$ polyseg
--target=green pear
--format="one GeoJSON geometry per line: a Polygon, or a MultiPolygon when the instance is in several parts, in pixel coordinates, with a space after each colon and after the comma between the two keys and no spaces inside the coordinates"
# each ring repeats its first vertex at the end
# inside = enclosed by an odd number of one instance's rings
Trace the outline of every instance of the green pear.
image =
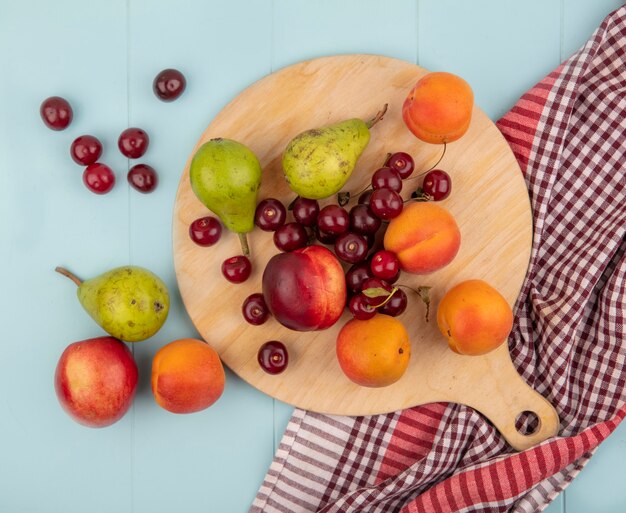
{"type": "Polygon", "coordinates": [[[261,167],[257,158],[251,150],[239,142],[227,139],[217,138],[204,143],[194,155],[190,167],[190,179],[192,190],[201,202],[218,217],[227,228],[239,235],[244,255],[249,255],[249,250],[245,234],[254,228],[254,217],[257,201],[257,196],[261,181],[261,167]]]}
{"type": "Polygon", "coordinates": [[[93,319],[108,333],[112,336],[128,342],[142,341],[156,334],[165,322],[169,311],[169,294],[166,286],[160,278],[148,270],[137,266],[125,266],[113,269],[89,280],[82,281],[65,268],[57,267],[56,271],[68,277],[78,285],[77,294],[80,303],[93,319]]]}
{"type": "Polygon", "coordinates": [[[292,190],[301,197],[312,199],[324,199],[339,192],[351,175],[359,158],[370,141],[370,128],[382,119],[387,109],[387,104],[369,123],[359,119],[349,119],[321,128],[306,130],[292,139],[283,153],[282,164],[285,178],[292,190]]]}

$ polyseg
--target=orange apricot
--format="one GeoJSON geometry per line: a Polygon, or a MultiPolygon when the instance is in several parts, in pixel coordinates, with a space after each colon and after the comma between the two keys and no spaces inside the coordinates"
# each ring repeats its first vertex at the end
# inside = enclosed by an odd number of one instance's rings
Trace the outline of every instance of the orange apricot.
{"type": "Polygon", "coordinates": [[[505,299],[497,290],[483,280],[467,280],[456,285],[446,293],[439,303],[437,313],[437,324],[442,334],[447,338],[449,346],[456,353],[467,355],[479,355],[487,353],[497,348],[506,340],[512,328],[513,318],[511,307],[505,299]]]}
{"type": "Polygon", "coordinates": [[[434,144],[448,143],[456,140],[463,136],[468,129],[470,124],[474,102],[473,91],[467,82],[459,76],[446,72],[432,72],[422,77],[408,94],[403,105],[402,113],[405,123],[411,132],[422,141],[434,144]]]}
{"type": "Polygon", "coordinates": [[[460,247],[461,237],[460,231],[454,217],[446,209],[431,202],[414,202],[405,206],[400,215],[391,220],[385,233],[383,242],[386,250],[394,252],[397,256],[402,270],[416,274],[427,274],[435,271],[450,263],[456,255],[460,247]]]}
{"type": "Polygon", "coordinates": [[[224,389],[225,379],[225,372],[217,352],[205,342],[200,340],[187,338],[174,341],[164,346],[155,354],[152,364],[151,384],[154,397],[158,405],[172,413],[190,413],[202,410],[210,406],[219,399],[224,389]]]}
{"type": "Polygon", "coordinates": [[[382,314],[378,314],[367,320],[352,319],[343,326],[338,335],[336,345],[336,353],[341,369],[348,378],[359,385],[369,387],[382,387],[390,385],[399,380],[406,371],[410,357],[411,349],[407,331],[402,323],[398,319],[382,314]]]}

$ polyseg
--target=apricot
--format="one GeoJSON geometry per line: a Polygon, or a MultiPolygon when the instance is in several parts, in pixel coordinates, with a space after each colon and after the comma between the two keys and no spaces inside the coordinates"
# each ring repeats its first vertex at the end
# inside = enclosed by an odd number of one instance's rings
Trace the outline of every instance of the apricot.
{"type": "Polygon", "coordinates": [[[380,313],[367,320],[352,319],[343,326],[338,335],[336,343],[336,353],[341,369],[349,379],[359,385],[369,387],[382,387],[390,385],[399,380],[406,371],[410,357],[411,349],[407,332],[403,324],[395,318],[380,313]]]}
{"type": "Polygon", "coordinates": [[[154,397],[158,405],[167,410],[174,413],[191,413],[206,409],[219,399],[224,389],[225,381],[225,372],[217,352],[204,341],[189,338],[177,340],[165,345],[155,354],[152,364],[151,384],[154,397]]]}
{"type": "Polygon", "coordinates": [[[511,307],[502,295],[494,288],[483,280],[467,280],[456,285],[446,293],[439,303],[437,313],[437,324],[442,334],[447,338],[449,346],[455,353],[467,355],[479,355],[487,353],[497,348],[506,340],[512,328],[513,318],[511,307]]]}
{"type": "Polygon", "coordinates": [[[432,72],[422,77],[408,94],[403,105],[402,113],[405,124],[416,137],[425,142],[435,144],[449,143],[458,139],[465,134],[469,127],[471,119],[474,101],[473,91],[467,82],[459,76],[446,72],[432,72]]]}
{"type": "Polygon", "coordinates": [[[458,252],[461,240],[460,230],[453,216],[444,208],[430,202],[414,202],[405,206],[401,214],[390,221],[383,240],[385,249],[396,254],[400,263],[401,269],[407,272],[417,274],[427,274],[435,271],[450,263],[458,252]]]}

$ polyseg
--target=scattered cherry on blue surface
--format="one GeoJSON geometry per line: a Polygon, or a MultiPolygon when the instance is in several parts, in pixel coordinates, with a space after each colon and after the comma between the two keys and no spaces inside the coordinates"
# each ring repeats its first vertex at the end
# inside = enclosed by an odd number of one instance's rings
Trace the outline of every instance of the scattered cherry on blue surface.
{"type": "Polygon", "coordinates": [[[401,196],[396,192],[386,188],[373,190],[371,197],[369,207],[375,215],[384,220],[392,219],[398,216],[403,210],[403,201],[401,196]]]}
{"type": "Polygon", "coordinates": [[[296,222],[290,222],[282,226],[275,231],[273,238],[275,246],[281,251],[288,252],[304,247],[308,241],[308,235],[306,229],[300,224],[296,222]]]}
{"type": "Polygon", "coordinates": [[[128,158],[133,159],[139,158],[144,155],[148,148],[149,142],[149,136],[143,129],[132,127],[123,131],[118,138],[118,147],[122,154],[128,158]]]}
{"type": "Polygon", "coordinates": [[[435,169],[425,174],[423,178],[422,189],[423,193],[431,197],[435,201],[440,201],[447,198],[450,195],[452,186],[451,179],[448,173],[439,169],[435,169]]]}
{"type": "Polygon", "coordinates": [[[190,225],[189,230],[189,234],[192,241],[200,246],[207,247],[217,243],[221,236],[222,230],[222,226],[216,217],[206,216],[194,220],[190,225]]]}
{"type": "Polygon", "coordinates": [[[142,193],[150,193],[157,187],[158,181],[158,176],[154,168],[146,164],[137,164],[130,169],[127,175],[127,181],[133,188],[142,193]]]}
{"type": "Polygon", "coordinates": [[[115,176],[111,168],[104,164],[100,163],[94,163],[86,167],[83,173],[83,181],[86,187],[93,192],[100,195],[108,193],[115,186],[115,176]]]}
{"type": "Polygon", "coordinates": [[[400,263],[395,253],[387,250],[382,250],[375,253],[372,257],[370,263],[370,268],[373,276],[387,281],[392,279],[398,275],[400,268],[400,263]]]}
{"type": "Polygon", "coordinates": [[[265,231],[275,231],[279,228],[284,225],[287,213],[284,205],[278,200],[274,198],[267,198],[260,201],[256,208],[254,220],[255,224],[261,229],[265,231]]]}
{"type": "Polygon", "coordinates": [[[293,204],[292,212],[295,220],[304,226],[311,227],[315,225],[320,208],[317,200],[298,197],[293,204]]]}
{"type": "Polygon", "coordinates": [[[242,305],[242,312],[243,316],[247,322],[253,325],[260,325],[264,323],[269,316],[269,311],[262,293],[253,293],[245,299],[242,305]]]}
{"type": "Polygon", "coordinates": [[[87,166],[96,162],[102,154],[103,147],[99,139],[91,135],[83,135],[76,138],[72,143],[70,149],[70,155],[75,162],[80,165],[87,166]]]}
{"type": "Polygon", "coordinates": [[[397,171],[399,175],[402,179],[406,179],[410,177],[415,167],[413,158],[408,154],[404,152],[396,152],[389,156],[384,165],[397,171]]]}
{"type": "Polygon", "coordinates": [[[175,101],[184,91],[186,87],[186,80],[183,74],[179,70],[168,68],[158,73],[153,82],[153,90],[155,95],[161,100],[167,102],[175,101]]]}
{"type": "Polygon", "coordinates": [[[337,257],[346,262],[354,264],[363,261],[367,256],[368,249],[367,240],[364,236],[351,232],[346,232],[346,233],[339,235],[334,244],[334,250],[337,257]]]}
{"type": "Polygon", "coordinates": [[[402,179],[397,171],[389,167],[383,167],[374,172],[371,181],[372,186],[374,190],[385,188],[392,190],[399,193],[402,189],[403,184],[402,179]]]}
{"type": "Polygon", "coordinates": [[[245,255],[240,255],[228,258],[222,263],[221,270],[223,275],[229,282],[237,284],[241,283],[247,280],[251,273],[252,268],[250,260],[245,255]]]}
{"type": "Polygon", "coordinates": [[[68,101],[60,96],[52,96],[43,101],[40,107],[40,114],[43,121],[48,128],[57,131],[63,130],[69,126],[73,118],[73,111],[68,101]]]}
{"type": "Polygon", "coordinates": [[[337,235],[344,233],[349,229],[349,214],[344,208],[334,204],[325,206],[321,209],[317,217],[317,225],[322,232],[337,235]]]}
{"type": "Polygon", "coordinates": [[[289,359],[287,350],[284,344],[279,341],[268,341],[260,347],[257,355],[259,364],[264,371],[274,375],[283,372],[287,367],[289,359]]]}
{"type": "Polygon", "coordinates": [[[355,319],[362,320],[366,320],[372,318],[376,313],[376,309],[371,305],[367,302],[367,298],[362,294],[355,294],[350,300],[348,306],[350,312],[355,319]]]}

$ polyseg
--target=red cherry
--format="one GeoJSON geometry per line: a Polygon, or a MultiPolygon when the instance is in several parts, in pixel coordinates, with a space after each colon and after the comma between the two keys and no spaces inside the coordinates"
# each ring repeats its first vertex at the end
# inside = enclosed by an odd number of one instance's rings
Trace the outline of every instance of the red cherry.
{"type": "Polygon", "coordinates": [[[158,176],[155,170],[151,166],[144,164],[137,164],[130,169],[127,176],[127,180],[131,186],[140,192],[145,193],[150,193],[155,189],[158,183],[158,176]]]}
{"type": "Polygon", "coordinates": [[[371,210],[367,205],[361,204],[357,204],[349,211],[350,221],[350,226],[353,231],[362,235],[373,234],[381,227],[381,219],[373,214],[371,210]]]}
{"type": "Polygon", "coordinates": [[[330,204],[321,209],[317,217],[317,225],[321,231],[330,234],[339,235],[346,232],[349,227],[349,214],[344,208],[334,204],[330,204]]]}
{"type": "Polygon", "coordinates": [[[112,170],[107,165],[100,163],[95,163],[86,167],[83,173],[83,181],[88,189],[97,194],[106,194],[112,189],[115,184],[115,176],[112,170]]]}
{"type": "Polygon", "coordinates": [[[403,290],[397,289],[391,297],[385,304],[378,308],[378,310],[380,313],[388,315],[394,317],[401,315],[406,309],[408,302],[406,294],[403,290]]]}
{"type": "Polygon", "coordinates": [[[368,249],[367,240],[364,236],[354,233],[348,232],[339,236],[335,242],[334,248],[336,256],[346,262],[352,264],[363,261],[367,256],[368,249]]]}
{"type": "Polygon", "coordinates": [[[348,306],[351,313],[355,319],[362,320],[366,320],[372,318],[376,313],[376,309],[371,305],[367,301],[368,298],[362,294],[355,294],[350,300],[348,306]]]}
{"type": "Polygon", "coordinates": [[[161,100],[166,102],[170,102],[178,98],[184,91],[186,87],[186,80],[183,74],[179,71],[175,69],[165,69],[156,76],[153,82],[153,90],[155,95],[161,100]]]}
{"type": "Polygon", "coordinates": [[[207,247],[217,243],[221,236],[222,227],[217,218],[210,216],[206,216],[194,220],[190,225],[189,229],[189,233],[191,240],[200,246],[207,247]]]}
{"type": "Polygon", "coordinates": [[[102,154],[102,144],[96,137],[89,135],[83,135],[76,138],[72,143],[70,149],[70,154],[72,158],[77,164],[85,166],[95,163],[99,159],[102,154]]]}
{"type": "Polygon", "coordinates": [[[288,364],[288,353],[284,344],[278,341],[270,341],[265,343],[260,347],[257,355],[259,364],[264,371],[270,374],[278,374],[284,371],[288,364]]]}
{"type": "Polygon", "coordinates": [[[346,284],[347,288],[353,293],[357,293],[361,292],[363,283],[368,279],[373,277],[369,263],[365,262],[359,262],[361,263],[354,264],[347,272],[345,276],[346,284]]]}
{"type": "Polygon", "coordinates": [[[252,266],[250,261],[245,255],[240,255],[238,256],[230,257],[223,262],[221,268],[222,273],[225,278],[232,283],[241,283],[247,280],[251,273],[252,266]]]}
{"type": "Polygon", "coordinates": [[[286,210],[283,204],[278,200],[274,198],[266,198],[259,202],[256,208],[254,220],[255,224],[264,231],[274,231],[284,225],[286,218],[286,210]]]}
{"type": "Polygon", "coordinates": [[[310,227],[315,225],[319,211],[319,204],[316,200],[299,197],[294,201],[292,212],[295,220],[304,226],[310,227]]]}
{"type": "Polygon", "coordinates": [[[139,158],[144,155],[148,148],[149,142],[148,134],[142,129],[133,127],[125,130],[120,134],[118,141],[118,147],[122,154],[128,158],[133,159],[139,158]]]}
{"type": "Polygon", "coordinates": [[[442,170],[436,169],[426,173],[423,179],[422,188],[423,192],[429,196],[435,201],[440,201],[450,196],[452,183],[449,174],[442,170]]]}
{"type": "Polygon", "coordinates": [[[373,213],[380,218],[386,220],[395,218],[403,211],[403,202],[401,196],[396,192],[386,188],[382,188],[373,191],[369,206],[373,213]]]}
{"type": "Polygon", "coordinates": [[[68,101],[61,97],[53,96],[43,101],[40,107],[40,114],[42,119],[48,128],[57,131],[64,130],[71,122],[73,118],[73,111],[68,101]]]}
{"type": "Polygon", "coordinates": [[[273,239],[275,245],[280,251],[289,252],[304,247],[308,240],[308,235],[305,228],[297,222],[290,222],[280,227],[274,232],[273,239]]]}
{"type": "Polygon", "coordinates": [[[372,186],[374,190],[378,189],[387,188],[399,193],[402,189],[403,184],[402,179],[397,171],[388,167],[382,167],[374,173],[371,180],[372,186]]]}
{"type": "Polygon", "coordinates": [[[245,299],[242,308],[242,314],[247,322],[253,325],[261,325],[266,321],[269,315],[269,310],[261,293],[253,293],[245,299]]]}
{"type": "Polygon", "coordinates": [[[395,253],[386,250],[382,250],[375,253],[372,257],[370,264],[370,268],[373,275],[378,278],[385,280],[390,280],[397,277],[400,266],[399,261],[395,253]]]}
{"type": "Polygon", "coordinates": [[[396,170],[402,179],[408,178],[412,173],[414,169],[414,161],[412,157],[408,154],[403,152],[397,152],[391,155],[390,155],[385,164],[385,166],[389,167],[396,170]]]}
{"type": "MultiPolygon", "coordinates": [[[[376,278],[371,278],[366,280],[362,284],[361,292],[365,291],[368,289],[381,289],[389,293],[392,291],[392,287],[387,281],[376,278]]],[[[373,305],[378,305],[382,303],[388,296],[388,294],[382,294],[378,296],[369,297],[371,296],[365,296],[365,300],[368,304],[373,305]]]]}

